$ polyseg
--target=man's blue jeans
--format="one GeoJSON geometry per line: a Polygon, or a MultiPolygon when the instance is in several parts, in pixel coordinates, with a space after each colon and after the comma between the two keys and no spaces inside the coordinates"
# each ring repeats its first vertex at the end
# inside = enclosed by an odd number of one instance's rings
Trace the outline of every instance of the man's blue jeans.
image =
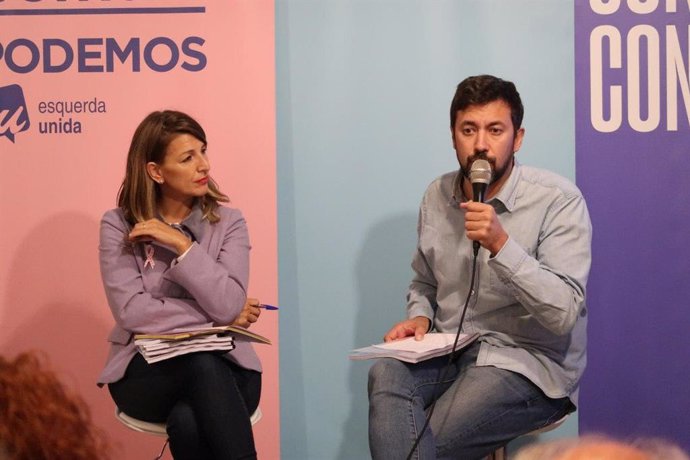
{"type": "Polygon", "coordinates": [[[410,364],[391,359],[379,359],[369,371],[369,442],[373,459],[405,460],[426,421],[426,413],[436,391],[439,395],[430,423],[412,459],[480,459],[512,439],[557,420],[575,408],[568,398],[550,399],[540,389],[522,375],[490,366],[475,366],[480,344],[476,341],[453,362],[444,380],[437,388],[436,384],[448,362],[448,355],[415,364],[410,364]]]}

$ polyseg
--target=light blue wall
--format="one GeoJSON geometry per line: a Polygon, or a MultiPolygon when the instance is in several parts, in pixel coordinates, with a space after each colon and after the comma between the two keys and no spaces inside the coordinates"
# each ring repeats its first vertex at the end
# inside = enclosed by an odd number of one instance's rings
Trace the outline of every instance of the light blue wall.
{"type": "MultiPolygon", "coordinates": [[[[457,167],[450,141],[448,109],[456,84],[467,75],[490,73],[515,81],[526,105],[526,138],[518,158],[524,163],[545,167],[574,179],[573,5],[571,0],[277,0],[276,5],[278,168],[282,459],[368,459],[366,377],[369,363],[347,361],[348,350],[378,342],[390,325],[403,318],[406,287],[411,275],[409,264],[415,241],[417,207],[426,186],[436,176],[457,167]]],[[[560,436],[576,434],[576,418],[572,416],[566,427],[557,431],[560,436]]]]}

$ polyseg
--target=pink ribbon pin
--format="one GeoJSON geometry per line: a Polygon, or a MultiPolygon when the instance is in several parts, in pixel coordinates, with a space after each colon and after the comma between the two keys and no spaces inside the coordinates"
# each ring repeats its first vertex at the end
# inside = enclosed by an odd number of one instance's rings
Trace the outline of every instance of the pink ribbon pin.
{"type": "Polygon", "coordinates": [[[153,269],[155,266],[155,262],[153,258],[154,254],[154,248],[151,244],[146,244],[145,247],[145,251],[146,259],[144,265],[144,267],[149,266],[153,269]]]}

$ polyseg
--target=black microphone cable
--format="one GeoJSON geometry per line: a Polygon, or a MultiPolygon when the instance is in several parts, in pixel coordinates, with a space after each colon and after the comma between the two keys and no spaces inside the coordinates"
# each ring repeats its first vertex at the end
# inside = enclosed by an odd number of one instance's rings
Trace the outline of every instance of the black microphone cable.
{"type": "Polygon", "coordinates": [[[472,275],[471,273],[470,288],[466,300],[463,307],[460,320],[454,342],[447,364],[444,367],[440,378],[435,384],[432,401],[429,407],[424,426],[415,441],[406,459],[407,460],[411,459],[423,435],[427,429],[434,411],[437,400],[440,395],[439,392],[440,386],[446,377],[453,361],[456,359],[458,351],[456,349],[465,316],[471,296],[478,287],[474,287],[477,264],[478,247],[473,252],[472,275]]]}

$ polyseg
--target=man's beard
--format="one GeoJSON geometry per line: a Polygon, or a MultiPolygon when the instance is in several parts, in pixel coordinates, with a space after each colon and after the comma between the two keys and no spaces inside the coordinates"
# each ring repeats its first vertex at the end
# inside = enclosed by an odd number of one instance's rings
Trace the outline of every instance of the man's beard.
{"type": "Polygon", "coordinates": [[[475,151],[468,159],[466,168],[460,167],[464,178],[470,180],[469,175],[473,162],[480,159],[485,160],[490,163],[492,172],[490,183],[496,182],[502,178],[510,168],[514,161],[514,155],[512,155],[500,169],[496,167],[495,159],[489,159],[485,150],[483,151],[475,151]]]}

